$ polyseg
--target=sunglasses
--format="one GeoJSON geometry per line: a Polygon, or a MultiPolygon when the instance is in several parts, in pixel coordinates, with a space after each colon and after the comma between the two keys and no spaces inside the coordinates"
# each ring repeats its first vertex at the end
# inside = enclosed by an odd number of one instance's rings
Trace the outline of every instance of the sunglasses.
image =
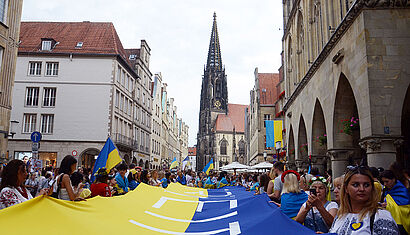
{"type": "Polygon", "coordinates": [[[362,165],[356,166],[350,166],[352,165],[346,167],[347,171],[347,172],[354,171],[365,170],[369,170],[369,167],[367,166],[362,165]]]}

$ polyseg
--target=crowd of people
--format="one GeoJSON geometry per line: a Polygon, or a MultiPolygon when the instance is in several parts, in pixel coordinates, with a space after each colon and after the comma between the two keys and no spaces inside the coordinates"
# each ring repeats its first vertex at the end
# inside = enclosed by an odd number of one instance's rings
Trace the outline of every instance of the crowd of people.
{"type": "Polygon", "coordinates": [[[101,167],[93,176],[91,169],[77,168],[77,160],[72,156],[68,155],[62,161],[59,167],[55,169],[48,167],[39,172],[29,172],[29,166],[26,161],[18,160],[12,160],[6,165],[1,168],[0,189],[0,210],[31,199],[37,196],[46,195],[63,200],[80,201],[96,196],[109,197],[123,195],[137,188],[141,182],[152,186],[166,188],[171,182],[193,187],[208,189],[221,188],[227,186],[242,186],[256,195],[265,194],[275,204],[279,207],[283,214],[318,233],[334,232],[340,235],[361,234],[408,234],[410,230],[410,195],[409,190],[410,182],[408,171],[401,169],[400,165],[395,163],[387,170],[364,166],[348,166],[344,174],[332,180],[331,172],[325,172],[322,176],[315,167],[308,171],[300,171],[286,170],[283,162],[275,162],[270,172],[256,173],[243,173],[211,172],[208,176],[203,172],[172,170],[160,171],[143,169],[133,164],[128,165],[122,163],[109,170],[101,167]],[[408,206],[403,211],[399,206],[408,206]]]}

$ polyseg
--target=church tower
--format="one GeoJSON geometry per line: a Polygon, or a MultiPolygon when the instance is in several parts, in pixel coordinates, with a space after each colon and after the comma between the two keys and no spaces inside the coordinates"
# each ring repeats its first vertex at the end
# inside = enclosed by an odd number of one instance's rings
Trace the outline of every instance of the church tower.
{"type": "Polygon", "coordinates": [[[225,73],[225,69],[222,62],[216,18],[216,13],[213,14],[213,23],[209,47],[207,62],[204,69],[204,74],[202,80],[199,120],[199,125],[197,137],[197,169],[202,170],[206,164],[210,161],[210,159],[215,157],[215,151],[214,128],[216,119],[219,114],[228,114],[228,100],[227,81],[225,73]]]}

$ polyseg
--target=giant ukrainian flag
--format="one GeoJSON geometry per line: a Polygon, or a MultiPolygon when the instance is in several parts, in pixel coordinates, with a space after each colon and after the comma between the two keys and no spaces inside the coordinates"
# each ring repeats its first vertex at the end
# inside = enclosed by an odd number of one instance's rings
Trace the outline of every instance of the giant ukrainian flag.
{"type": "Polygon", "coordinates": [[[104,167],[109,171],[115,166],[122,161],[122,160],[119,154],[118,150],[110,138],[109,136],[108,138],[97,158],[93,168],[93,172],[91,178],[91,182],[93,182],[95,178],[95,174],[98,170],[99,169],[104,167]]]}
{"type": "Polygon", "coordinates": [[[242,187],[226,187],[219,189],[208,190],[183,186],[179,184],[170,184],[167,189],[150,186],[142,183],[134,190],[125,195],[110,198],[98,197],[79,202],[65,201],[46,196],[42,196],[8,208],[0,210],[0,227],[1,234],[57,234],[61,235],[70,234],[167,234],[188,235],[223,234],[233,235],[244,234],[295,234],[312,235],[316,233],[284,215],[278,207],[272,203],[266,194],[256,195],[242,187]]]}

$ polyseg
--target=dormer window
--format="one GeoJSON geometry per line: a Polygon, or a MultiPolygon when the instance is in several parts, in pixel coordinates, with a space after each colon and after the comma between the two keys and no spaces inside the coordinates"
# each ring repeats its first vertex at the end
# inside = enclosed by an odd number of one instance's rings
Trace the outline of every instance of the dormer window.
{"type": "Polygon", "coordinates": [[[135,60],[136,59],[136,55],[135,54],[131,54],[129,57],[130,60],[135,60]]]}
{"type": "Polygon", "coordinates": [[[83,44],[83,42],[79,42],[76,44],[76,48],[82,48],[83,44]]]}
{"type": "Polygon", "coordinates": [[[42,50],[51,50],[51,41],[45,41],[47,40],[43,41],[42,42],[42,50]]]}
{"type": "Polygon", "coordinates": [[[42,42],[41,45],[41,50],[44,51],[48,51],[52,50],[55,45],[56,45],[56,41],[54,39],[50,38],[42,38],[41,41],[42,42]]]}

